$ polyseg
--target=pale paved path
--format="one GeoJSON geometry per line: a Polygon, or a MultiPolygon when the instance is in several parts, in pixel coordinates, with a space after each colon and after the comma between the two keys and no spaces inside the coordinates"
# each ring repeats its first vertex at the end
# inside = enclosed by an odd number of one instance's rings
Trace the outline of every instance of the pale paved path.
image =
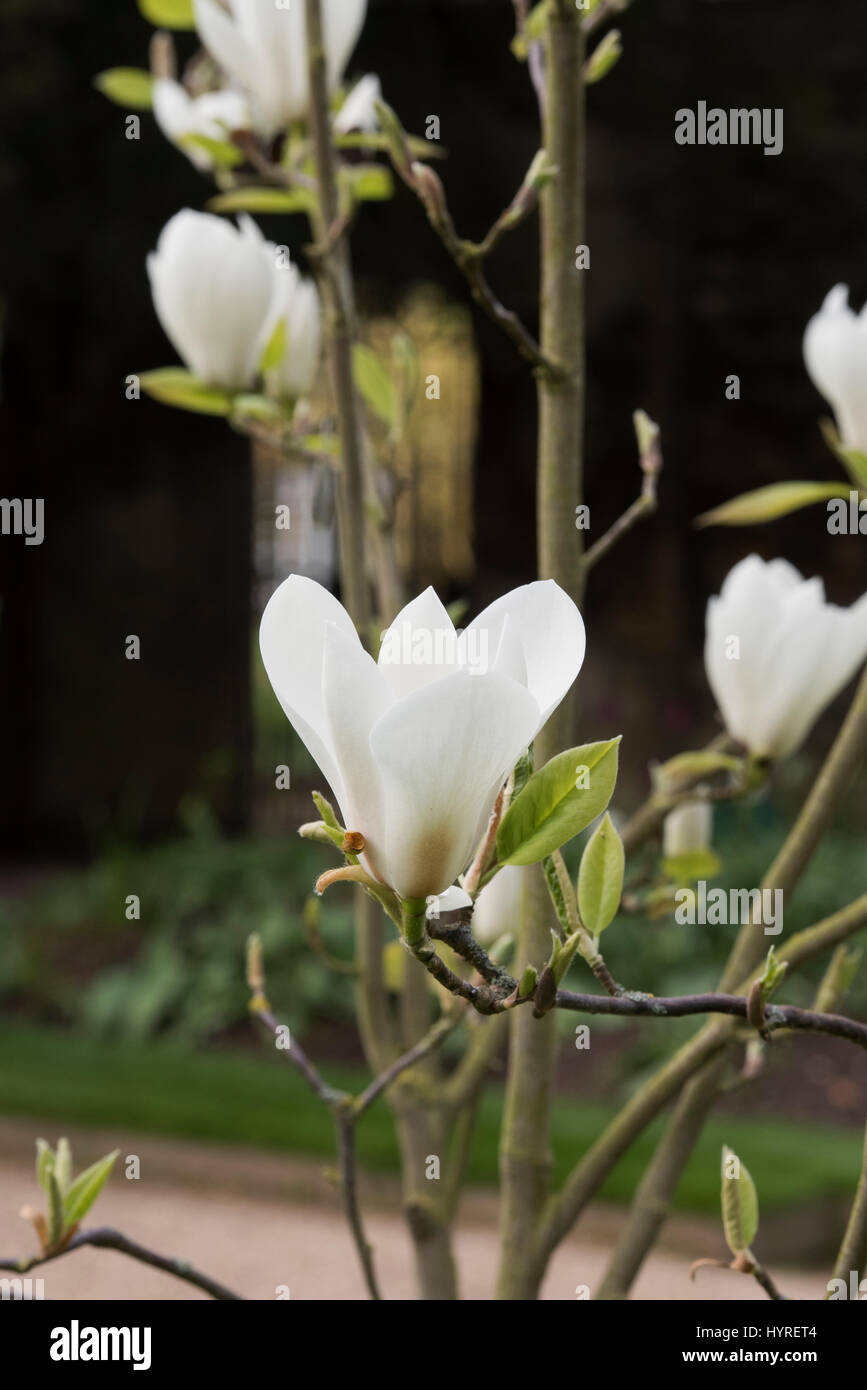
{"type": "MultiPolygon", "coordinates": [[[[334,1194],[318,1164],[248,1150],[218,1148],[126,1134],[101,1135],[84,1131],[71,1134],[78,1169],[112,1147],[141,1158],[141,1180],[126,1180],[117,1168],[88,1224],[113,1226],[160,1253],[179,1256],[250,1299],[274,1299],[278,1285],[288,1285],[294,1300],[354,1300],[364,1296],[357,1260],[334,1194]]],[[[45,1279],[45,1299],[122,1300],[172,1300],[204,1297],[198,1291],[115,1252],[84,1249],[34,1272],[45,1279]]],[[[723,1254],[714,1225],[679,1221],[670,1236],[681,1249],[659,1252],[646,1264],[633,1296],[650,1300],[765,1299],[753,1280],[722,1271],[706,1270],[691,1284],[687,1272],[692,1257],[723,1254]]],[[[17,1215],[23,1204],[41,1205],[29,1156],[36,1133],[54,1142],[56,1134],[39,1123],[0,1121],[0,1255],[7,1258],[33,1251],[33,1229],[17,1215]]],[[[386,1298],[413,1299],[411,1251],[400,1215],[394,1183],[381,1182],[365,1187],[366,1224],[386,1298]]],[[[542,1295],[547,1300],[574,1300],[577,1285],[594,1285],[602,1272],[617,1213],[596,1209],[554,1256],[542,1295]]],[[[464,1299],[490,1300],[496,1264],[495,1193],[471,1191],[466,1199],[457,1246],[464,1299]]],[[[773,1272],[784,1291],[794,1298],[821,1298],[827,1276],[777,1267],[773,1272]]]]}

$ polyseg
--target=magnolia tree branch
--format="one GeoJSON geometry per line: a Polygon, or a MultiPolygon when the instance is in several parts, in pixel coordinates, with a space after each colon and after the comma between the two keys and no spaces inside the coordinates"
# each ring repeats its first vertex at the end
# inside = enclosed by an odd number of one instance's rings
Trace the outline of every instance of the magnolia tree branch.
{"type": "MultiPolygon", "coordinates": [[[[536,1255],[541,1275],[552,1252],[574,1224],[624,1153],[684,1084],[734,1041],[736,1020],[715,1019],[683,1046],[656,1074],[640,1087],[575,1167],[561,1190],[549,1200],[541,1227],[536,1255]]],[[[794,936],[780,947],[777,958],[794,969],[848,939],[867,925],[867,897],[866,893],[847,907],[794,936]]],[[[755,977],[751,976],[741,982],[740,993],[746,995],[755,977]]]]}
{"type": "MultiPolygon", "coordinates": [[[[707,1117],[719,1096],[723,1070],[718,1066],[695,1078],[677,1105],[636,1194],[633,1211],[612,1256],[598,1296],[609,1298],[624,1297],[659,1233],[683,1171],[707,1117]]],[[[845,720],[796,821],[762,883],[761,887],[790,893],[806,869],[867,750],[867,671],[863,673],[845,720]]],[[[721,982],[722,989],[729,989],[756,968],[764,952],[763,938],[753,919],[743,925],[734,945],[721,982]]]]}
{"type": "MultiPolygon", "coordinates": [[[[744,996],[719,993],[710,993],[670,997],[631,995],[616,997],[580,994],[561,989],[556,996],[556,1007],[576,1012],[631,1017],[670,1018],[704,1014],[721,1014],[748,1019],[749,1000],[744,996]]],[[[797,1031],[819,1032],[845,1039],[867,1049],[867,1024],[836,1014],[807,1010],[793,1006],[767,1004],[764,1010],[763,1032],[770,1036],[779,1029],[787,1028],[797,1031]]]]}
{"type": "Polygon", "coordinates": [[[184,1260],[163,1256],[128,1238],[118,1231],[108,1228],[79,1231],[62,1249],[19,1260],[0,1259],[0,1270],[7,1270],[22,1275],[39,1266],[83,1248],[90,1247],[115,1250],[151,1267],[169,1274],[201,1290],[216,1300],[243,1301],[241,1296],[196,1270],[184,1260]]]}
{"type": "Polygon", "coordinates": [[[611,551],[616,545],[636,524],[656,511],[658,506],[657,493],[658,478],[662,468],[662,461],[658,428],[654,426],[645,432],[645,426],[636,420],[636,427],[639,432],[640,464],[642,475],[642,485],[639,497],[585,553],[582,559],[582,568],[586,576],[596,563],[611,551]]]}

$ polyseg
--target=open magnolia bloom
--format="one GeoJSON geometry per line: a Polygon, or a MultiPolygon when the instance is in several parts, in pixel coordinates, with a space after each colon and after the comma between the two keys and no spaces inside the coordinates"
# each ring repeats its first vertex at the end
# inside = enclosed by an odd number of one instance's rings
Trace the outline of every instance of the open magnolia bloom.
{"type": "Polygon", "coordinates": [[[190,137],[198,136],[224,143],[228,141],[233,131],[250,129],[250,117],[245,98],[240,93],[228,89],[191,96],[182,84],[168,77],[159,77],[153,83],[153,111],[157,124],[168,139],[179,146],[195,166],[204,171],[214,168],[214,159],[205,144],[198,145],[193,141],[185,143],[190,137]]]}
{"type": "Polygon", "coordinates": [[[574,602],[551,580],[529,584],[496,601],[459,635],[432,588],[407,605],[384,635],[378,663],[364,650],[348,613],[326,589],[304,577],[292,576],[279,587],[264,610],[259,641],[266,671],[284,711],[332,787],[347,829],[364,835],[363,863],[369,872],[404,898],[420,899],[444,893],[466,867],[486,827],[497,793],[517,760],[572,685],[584,660],[584,625],[574,602]]]}
{"type": "Polygon", "coordinates": [[[819,312],[811,319],[805,331],[803,347],[806,366],[813,383],[833,409],[841,442],[844,448],[867,453],[867,304],[857,316],[848,304],[848,286],[839,284],[828,293],[819,312]]]}
{"type": "MultiPolygon", "coordinates": [[[[309,104],[305,7],[304,0],[278,4],[276,0],[228,0],[228,5],[215,0],[194,0],[195,23],[202,43],[230,79],[247,94],[257,131],[268,140],[308,113],[309,104]]],[[[358,39],[366,14],[367,0],[322,0],[323,34],[329,92],[336,91],[345,66],[358,39]]]]}
{"type": "Polygon", "coordinates": [[[720,595],[709,600],[706,623],[705,663],[708,679],[730,734],[758,757],[780,759],[799,748],[819,714],[842,689],[867,657],[867,593],[847,610],[826,602],[821,579],[804,580],[796,568],[781,558],[767,563],[753,554],[737,564],[726,577],[720,595]]]}

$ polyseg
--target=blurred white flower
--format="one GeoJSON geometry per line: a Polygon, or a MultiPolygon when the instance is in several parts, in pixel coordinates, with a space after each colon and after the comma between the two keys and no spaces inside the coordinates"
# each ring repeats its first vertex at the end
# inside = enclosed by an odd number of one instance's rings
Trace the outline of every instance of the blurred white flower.
{"type": "Polygon", "coordinates": [[[369,133],[378,130],[378,118],[375,104],[383,98],[380,80],[375,74],[368,74],[360,79],[348,94],[333,122],[333,129],[340,134],[347,134],[354,131],[369,133]]]}
{"type": "MultiPolygon", "coordinates": [[[[302,0],[279,6],[272,0],[229,0],[226,6],[214,0],[194,0],[195,24],[203,44],[232,81],[247,94],[257,130],[269,139],[309,112],[309,87],[307,67],[305,6],[302,0]]],[[[336,91],[366,16],[367,0],[322,0],[323,32],[329,90],[336,91]]]]}
{"type": "Polygon", "coordinates": [[[712,844],[713,820],[713,807],[709,802],[700,800],[689,800],[681,803],[666,815],[663,825],[663,855],[667,860],[710,849],[712,844]]]}
{"type": "Polygon", "coordinates": [[[284,350],[279,364],[267,373],[268,390],[275,396],[292,399],[305,395],[310,391],[318,368],[322,342],[322,319],[319,293],[314,280],[303,276],[293,264],[278,269],[273,312],[274,316],[272,332],[279,320],[284,324],[284,350]]]}
{"type": "Polygon", "coordinates": [[[250,116],[245,98],[238,92],[227,89],[206,93],[193,98],[181,83],[166,77],[155,79],[153,86],[153,112],[158,125],[166,137],[173,143],[178,145],[196,167],[202,170],[210,170],[214,165],[214,160],[207,150],[194,144],[182,144],[185,137],[199,135],[215,141],[227,142],[233,131],[250,128],[250,116]]]}
{"type": "Polygon", "coordinates": [[[187,367],[204,383],[227,390],[245,390],[254,381],[273,318],[277,271],[273,248],[250,219],[242,215],[239,228],[219,216],[187,210],[178,213],[163,227],[154,252],[146,259],[153,299],[159,322],[187,367]]]}
{"type": "Polygon", "coordinates": [[[758,757],[785,758],[800,746],[821,711],[847,683],[867,657],[867,593],[847,610],[825,602],[823,582],[817,578],[805,580],[793,566],[781,558],[767,563],[753,554],[737,564],[726,577],[719,596],[710,599],[707,610],[705,660],[708,679],[730,734],[758,757]]]}
{"type": "Polygon", "coordinates": [[[329,782],[348,829],[365,836],[364,867],[404,897],[423,899],[446,892],[466,867],[485,830],[496,796],[512,767],[574,682],[584,658],[584,624],[573,601],[552,580],[530,584],[505,595],[482,613],[466,631],[482,638],[491,655],[485,669],[474,673],[466,664],[449,615],[431,588],[412,601],[394,620],[400,641],[382,640],[390,659],[377,663],[365,652],[348,614],[328,590],[297,574],[280,585],[264,610],[259,641],[266,671],[285,713],[329,782]]]}
{"type": "Polygon", "coordinates": [[[512,935],[516,940],[520,931],[524,870],[519,867],[508,865],[499,870],[492,880],[482,889],[476,901],[472,922],[473,933],[484,945],[491,945],[504,935],[512,935]]]}
{"type": "Polygon", "coordinates": [[[804,336],[803,351],[808,372],[814,384],[833,409],[841,442],[845,448],[867,453],[867,304],[857,316],[848,305],[848,287],[840,283],[828,293],[819,312],[808,323],[804,336]]]}

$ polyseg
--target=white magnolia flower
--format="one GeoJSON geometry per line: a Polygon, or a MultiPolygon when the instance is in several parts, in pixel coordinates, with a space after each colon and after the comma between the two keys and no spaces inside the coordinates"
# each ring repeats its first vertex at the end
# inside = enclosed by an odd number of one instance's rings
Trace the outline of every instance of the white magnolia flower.
{"type": "Polygon", "coordinates": [[[485,829],[498,792],[514,764],[572,685],[582,665],[585,647],[584,625],[574,602],[552,581],[529,584],[499,599],[474,620],[459,643],[447,612],[431,588],[407,605],[384,636],[379,663],[364,651],[348,613],[326,589],[297,574],[284,582],[269,601],[261,622],[260,645],[265,668],[285,713],[330,784],[348,829],[365,836],[364,867],[404,897],[421,899],[444,893],[465,869],[485,829]]]}
{"type": "Polygon", "coordinates": [[[675,858],[710,849],[712,844],[713,822],[713,808],[710,802],[699,800],[686,800],[667,813],[663,825],[663,855],[666,859],[675,858]]]}
{"type": "Polygon", "coordinates": [[[806,580],[785,559],[765,562],[753,554],[736,565],[725,578],[720,595],[710,599],[707,610],[705,660],[708,679],[730,734],[757,756],[779,759],[797,750],[822,710],[847,683],[867,657],[867,593],[847,610],[825,602],[823,583],[817,578],[806,580]]]}
{"type": "Polygon", "coordinates": [[[188,368],[204,383],[227,390],[244,390],[253,382],[273,318],[277,287],[274,249],[251,220],[242,215],[239,228],[219,216],[187,210],[178,213],[163,227],[155,251],[148,257],[147,265],[155,308],[163,329],[188,368]]]}
{"type": "MultiPolygon", "coordinates": [[[[302,0],[279,5],[273,0],[230,0],[227,6],[215,0],[194,0],[195,24],[203,44],[232,81],[248,95],[257,129],[264,137],[271,138],[295,120],[305,117],[309,106],[309,87],[307,67],[305,6],[302,0]]],[[[323,33],[329,91],[337,89],[345,66],[356,43],[366,15],[367,0],[322,0],[323,33]]]]}
{"type": "Polygon", "coordinates": [[[516,938],[520,930],[523,888],[524,870],[518,866],[507,865],[499,870],[491,880],[481,891],[476,901],[472,921],[474,934],[482,944],[491,945],[504,935],[511,935],[516,938]]]}
{"type": "Polygon", "coordinates": [[[845,448],[867,453],[867,304],[857,316],[848,305],[848,286],[839,284],[828,293],[819,312],[810,321],[804,335],[803,351],[808,372],[814,384],[833,409],[841,442],[845,448]]]}
{"type": "Polygon", "coordinates": [[[375,104],[383,99],[380,78],[374,74],[368,74],[360,79],[348,94],[333,122],[333,128],[339,134],[347,134],[354,131],[369,133],[378,130],[378,118],[375,104]]]}
{"type": "Polygon", "coordinates": [[[250,129],[250,116],[246,101],[240,93],[229,89],[205,93],[197,97],[191,96],[182,84],[170,78],[157,78],[153,85],[153,112],[159,128],[172,143],[178,144],[194,165],[203,170],[210,170],[215,162],[207,150],[194,144],[183,145],[185,137],[198,135],[217,141],[226,142],[234,130],[250,129]]]}
{"type": "Polygon", "coordinates": [[[284,352],[279,364],[267,374],[269,390],[276,396],[294,399],[310,392],[318,367],[322,342],[322,315],[319,293],[314,280],[303,276],[292,263],[279,269],[273,309],[275,319],[271,330],[281,318],[284,323],[284,352]]]}

